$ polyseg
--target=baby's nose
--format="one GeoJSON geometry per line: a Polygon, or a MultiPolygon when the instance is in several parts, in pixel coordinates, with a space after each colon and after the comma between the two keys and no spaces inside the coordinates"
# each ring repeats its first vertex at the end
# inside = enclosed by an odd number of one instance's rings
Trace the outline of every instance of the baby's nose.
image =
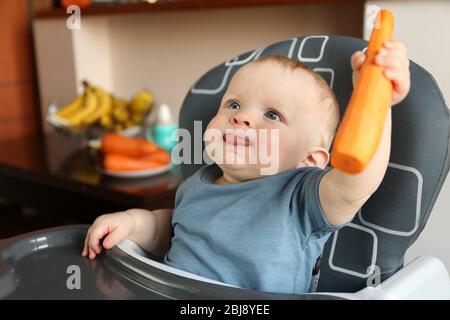
{"type": "Polygon", "coordinates": [[[246,126],[250,127],[252,121],[250,119],[247,115],[241,112],[239,112],[230,117],[232,118],[230,119],[232,124],[242,124],[246,126]]]}

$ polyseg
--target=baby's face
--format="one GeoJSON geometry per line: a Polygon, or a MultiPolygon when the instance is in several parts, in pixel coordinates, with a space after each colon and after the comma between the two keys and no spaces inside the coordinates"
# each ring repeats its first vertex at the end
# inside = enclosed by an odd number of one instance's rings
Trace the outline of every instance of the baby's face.
{"type": "Polygon", "coordinates": [[[251,64],[243,67],[236,73],[223,97],[220,107],[216,115],[210,122],[204,137],[207,152],[210,156],[228,176],[237,181],[243,181],[281,172],[303,166],[303,161],[308,154],[311,147],[318,143],[318,131],[315,127],[314,105],[317,101],[317,88],[313,78],[304,70],[291,71],[271,62],[259,64],[251,64]],[[213,137],[207,134],[211,131],[217,132],[213,137]]]}

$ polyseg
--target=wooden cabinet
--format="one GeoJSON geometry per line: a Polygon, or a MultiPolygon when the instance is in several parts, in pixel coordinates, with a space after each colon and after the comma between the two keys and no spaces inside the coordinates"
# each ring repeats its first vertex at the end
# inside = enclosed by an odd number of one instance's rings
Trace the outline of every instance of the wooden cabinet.
{"type": "Polygon", "coordinates": [[[28,10],[28,0],[17,0],[15,1],[0,1],[0,106],[0,140],[30,135],[34,134],[38,129],[37,122],[38,113],[35,84],[32,41],[28,10]]]}
{"type": "MultiPolygon", "coordinates": [[[[82,13],[86,15],[121,14],[166,11],[192,10],[213,9],[243,7],[268,6],[290,5],[334,3],[363,3],[365,0],[155,0],[153,1],[124,4],[94,5],[88,8],[83,9],[82,13]]],[[[37,0],[41,3],[36,8],[36,16],[40,18],[59,17],[67,15],[64,9],[55,9],[49,8],[48,0],[37,0]],[[47,7],[45,4],[47,1],[47,7]]]]}

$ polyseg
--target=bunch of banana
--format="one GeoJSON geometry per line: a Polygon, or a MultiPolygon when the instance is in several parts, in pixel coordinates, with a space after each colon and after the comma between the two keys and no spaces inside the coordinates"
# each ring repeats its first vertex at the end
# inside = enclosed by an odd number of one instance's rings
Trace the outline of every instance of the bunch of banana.
{"type": "Polygon", "coordinates": [[[94,92],[97,98],[97,108],[92,112],[88,114],[83,118],[82,123],[83,125],[88,126],[93,124],[99,120],[102,116],[110,113],[112,108],[112,98],[110,94],[103,89],[98,87],[94,87],[94,92]]]}
{"type": "Polygon", "coordinates": [[[137,93],[129,102],[125,100],[113,96],[103,89],[97,86],[93,86],[84,80],[84,93],[76,98],[56,112],[56,116],[63,120],[69,128],[82,128],[97,125],[109,130],[120,131],[133,126],[142,124],[146,116],[153,106],[153,94],[143,90],[137,93]]]}
{"type": "Polygon", "coordinates": [[[131,100],[129,106],[131,111],[136,114],[143,114],[149,112],[152,108],[154,100],[154,99],[153,95],[149,92],[144,90],[142,90],[135,94],[134,96],[131,100]]]}
{"type": "Polygon", "coordinates": [[[139,91],[129,102],[123,99],[113,97],[112,111],[111,114],[100,119],[100,125],[106,128],[119,132],[123,130],[143,123],[146,116],[151,110],[153,106],[153,98],[152,94],[146,91],[139,91]]]}
{"type": "Polygon", "coordinates": [[[71,102],[56,112],[56,115],[61,118],[67,123],[69,127],[86,127],[91,125],[98,121],[102,115],[110,112],[112,103],[110,95],[102,88],[92,86],[86,82],[84,82],[85,89],[83,94],[77,97],[71,102]]]}

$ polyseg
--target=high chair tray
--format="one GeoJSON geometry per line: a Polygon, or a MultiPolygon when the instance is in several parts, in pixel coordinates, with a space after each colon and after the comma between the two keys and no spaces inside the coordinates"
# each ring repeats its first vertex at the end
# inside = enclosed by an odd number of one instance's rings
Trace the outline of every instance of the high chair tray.
{"type": "Polygon", "coordinates": [[[0,241],[0,299],[161,299],[325,299],[337,299],[336,297],[323,294],[309,294],[297,295],[265,293],[233,287],[219,283],[211,283],[195,276],[161,264],[147,256],[139,256],[139,250],[135,250],[126,242],[101,254],[94,261],[80,256],[88,226],[68,226],[37,231],[0,241]]]}

